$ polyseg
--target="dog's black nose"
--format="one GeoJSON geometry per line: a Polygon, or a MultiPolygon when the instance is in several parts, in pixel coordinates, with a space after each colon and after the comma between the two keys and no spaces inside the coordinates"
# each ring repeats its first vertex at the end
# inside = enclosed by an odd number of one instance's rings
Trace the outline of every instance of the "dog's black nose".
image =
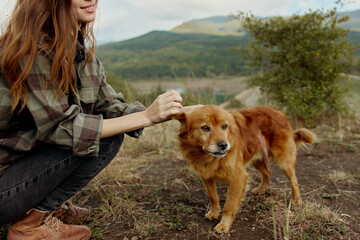
{"type": "Polygon", "coordinates": [[[228,144],[224,141],[219,141],[217,144],[220,149],[222,150],[226,150],[228,146],[228,144]]]}

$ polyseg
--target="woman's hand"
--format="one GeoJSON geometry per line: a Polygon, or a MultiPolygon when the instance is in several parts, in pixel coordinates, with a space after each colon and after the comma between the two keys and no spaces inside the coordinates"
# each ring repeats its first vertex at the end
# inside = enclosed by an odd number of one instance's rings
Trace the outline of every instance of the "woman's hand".
{"type": "Polygon", "coordinates": [[[199,105],[184,107],[182,107],[182,99],[179,93],[173,90],[172,90],[160,95],[159,95],[153,103],[144,111],[138,112],[115,118],[103,120],[102,130],[100,138],[104,138],[146,127],[169,120],[175,115],[183,112],[188,113],[198,107],[203,105],[199,105]]]}
{"type": "Polygon", "coordinates": [[[180,112],[181,112],[182,106],[182,98],[179,93],[173,90],[171,90],[167,92],[158,96],[155,100],[145,111],[146,111],[146,115],[150,120],[153,124],[155,124],[163,122],[168,120],[171,119],[171,116],[180,112]]]}

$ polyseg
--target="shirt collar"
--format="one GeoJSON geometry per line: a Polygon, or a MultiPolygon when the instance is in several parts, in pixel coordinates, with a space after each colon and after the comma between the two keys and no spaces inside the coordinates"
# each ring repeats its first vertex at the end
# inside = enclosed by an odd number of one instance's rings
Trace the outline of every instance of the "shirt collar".
{"type": "Polygon", "coordinates": [[[76,49],[76,54],[75,61],[78,63],[85,60],[86,56],[86,51],[85,45],[84,38],[81,32],[79,30],[78,35],[76,49]]]}

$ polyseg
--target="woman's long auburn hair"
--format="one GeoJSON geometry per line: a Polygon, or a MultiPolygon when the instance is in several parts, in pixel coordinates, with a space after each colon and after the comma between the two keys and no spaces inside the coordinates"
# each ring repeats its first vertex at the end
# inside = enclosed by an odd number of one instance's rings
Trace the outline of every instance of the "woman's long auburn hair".
{"type": "MultiPolygon", "coordinates": [[[[51,64],[51,79],[46,84],[56,91],[56,96],[62,96],[70,90],[75,93],[76,79],[73,64],[75,57],[79,25],[75,11],[72,7],[72,0],[18,0],[4,32],[0,38],[0,51],[2,71],[7,79],[11,87],[9,93],[12,100],[12,111],[20,108],[19,112],[24,109],[28,96],[28,90],[26,84],[26,78],[30,71],[36,57],[39,53],[47,55],[51,64]]],[[[89,61],[93,56],[96,44],[93,32],[93,23],[87,24],[83,22],[80,26],[80,30],[88,46],[86,61],[89,61]]]]}

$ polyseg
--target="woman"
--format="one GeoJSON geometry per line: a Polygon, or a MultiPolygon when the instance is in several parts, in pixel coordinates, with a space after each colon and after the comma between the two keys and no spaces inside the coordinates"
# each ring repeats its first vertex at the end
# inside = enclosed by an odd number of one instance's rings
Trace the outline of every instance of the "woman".
{"type": "MultiPolygon", "coordinates": [[[[139,103],[125,104],[122,94],[117,94],[106,82],[102,65],[94,55],[95,46],[92,26],[96,16],[97,0],[18,0],[7,27],[0,39],[1,70],[0,79],[0,225],[12,222],[7,239],[87,239],[92,235],[86,226],[68,225],[60,221],[53,212],[62,212],[64,203],[96,176],[114,157],[123,141],[124,133],[139,138],[142,128],[169,120],[173,114],[186,110],[181,104],[182,98],[176,91],[170,91],[161,95],[146,109],[139,103]]],[[[82,209],[73,207],[72,212],[75,218],[82,214],[82,209]]]]}

